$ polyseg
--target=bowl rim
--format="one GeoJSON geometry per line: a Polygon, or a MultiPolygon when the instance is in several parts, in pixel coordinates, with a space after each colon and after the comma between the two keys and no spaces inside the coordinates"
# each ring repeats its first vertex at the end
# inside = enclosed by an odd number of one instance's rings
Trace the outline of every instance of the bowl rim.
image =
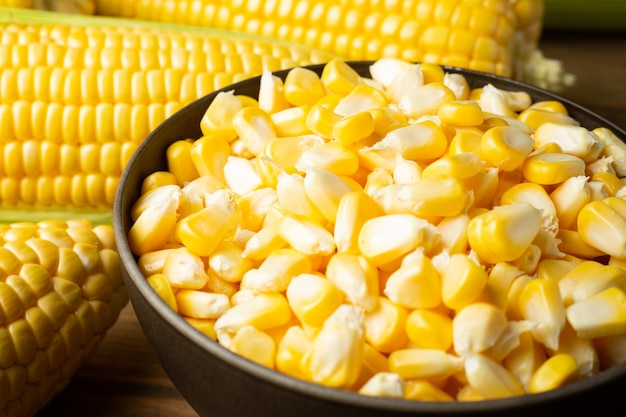
{"type": "MultiPolygon", "coordinates": [[[[384,411],[456,413],[489,411],[504,412],[513,408],[539,406],[583,393],[590,388],[606,385],[626,375],[626,363],[619,364],[592,376],[550,391],[505,398],[466,402],[413,401],[404,399],[366,396],[351,391],[333,388],[295,378],[281,372],[267,368],[230,351],[196,329],[170,308],[150,286],[138,267],[136,257],[131,251],[127,240],[128,214],[122,211],[127,201],[124,192],[127,183],[131,181],[132,170],[151,141],[169,124],[174,123],[193,107],[208,104],[221,92],[237,91],[254,84],[258,85],[261,74],[232,84],[214,91],[181,108],[161,123],[140,143],[123,170],[115,196],[113,210],[113,223],[115,239],[125,279],[130,281],[136,288],[139,294],[166,322],[170,327],[191,341],[200,349],[226,363],[267,383],[307,396],[314,396],[329,402],[334,402],[384,411]]],[[[626,143],[626,131],[602,116],[558,94],[524,82],[488,73],[451,66],[440,65],[446,73],[458,73],[468,76],[481,83],[504,84],[507,88],[525,91],[533,96],[540,96],[560,101],[570,110],[585,115],[612,131],[626,143]]],[[[352,67],[362,69],[376,61],[344,61],[352,67]]],[[[291,68],[271,72],[284,80],[291,68]]],[[[317,71],[322,70],[326,63],[302,66],[317,71]]],[[[142,329],[145,324],[140,321],[142,329]]],[[[135,303],[131,296],[131,304],[135,303]]]]}

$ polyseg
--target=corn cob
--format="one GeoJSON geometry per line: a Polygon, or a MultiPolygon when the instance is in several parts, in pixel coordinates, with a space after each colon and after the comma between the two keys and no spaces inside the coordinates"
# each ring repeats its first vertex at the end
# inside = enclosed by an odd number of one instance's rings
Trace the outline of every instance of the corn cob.
{"type": "Polygon", "coordinates": [[[95,4],[93,0],[2,0],[0,3],[0,7],[23,8],[30,8],[40,10],[44,10],[64,13],[81,14],[88,14],[90,15],[95,13],[95,4]]]}
{"type": "Polygon", "coordinates": [[[0,9],[2,32],[0,39],[0,198],[5,222],[14,215],[7,210],[16,209],[15,220],[23,218],[22,210],[28,207],[41,208],[49,212],[51,208],[80,209],[81,217],[91,213],[98,222],[109,215],[118,179],[130,155],[147,134],[176,110],[213,90],[263,72],[324,61],[330,56],[306,47],[217,31],[164,29],[159,26],[90,17],[72,18],[72,24],[63,23],[63,15],[0,9]]]}
{"type": "Polygon", "coordinates": [[[79,367],[95,353],[106,333],[116,321],[128,298],[122,278],[118,255],[114,243],[112,228],[108,225],[94,226],[90,221],[71,221],[51,220],[36,223],[24,222],[0,226],[0,302],[1,308],[0,347],[2,353],[0,366],[3,383],[0,389],[0,412],[7,415],[33,416],[66,386],[79,367]]]}
{"type": "Polygon", "coordinates": [[[409,61],[434,63],[484,71],[511,77],[556,90],[573,82],[572,76],[564,71],[559,61],[546,59],[537,46],[541,31],[543,12],[543,0],[503,0],[489,1],[457,0],[442,2],[430,0],[417,0],[398,2],[330,0],[276,1],[269,3],[242,0],[226,3],[215,0],[147,1],[135,2],[96,0],[98,14],[227,29],[291,40],[319,48],[347,60],[374,60],[384,57],[397,57],[409,61]]]}
{"type": "Polygon", "coordinates": [[[514,396],[554,389],[623,361],[619,348],[626,334],[625,226],[626,210],[624,179],[612,162],[626,147],[616,133],[612,146],[602,146],[598,129],[589,131],[570,118],[565,107],[546,102],[532,103],[529,94],[486,86],[470,90],[463,81],[429,65],[384,58],[370,65],[371,78],[364,78],[338,58],[326,64],[317,79],[327,91],[317,95],[319,85],[309,70],[300,68],[287,72],[281,93],[273,88],[278,79],[266,73],[261,77],[259,94],[252,103],[222,90],[210,104],[201,123],[202,138],[194,142],[173,139],[167,171],[152,173],[143,180],[142,194],[132,208],[128,240],[149,283],[172,309],[188,320],[210,303],[185,297],[190,290],[223,301],[202,318],[216,331],[210,336],[221,345],[261,364],[308,381],[362,393],[424,401],[481,400],[514,396]],[[228,269],[238,273],[221,275],[230,284],[218,290],[206,284],[215,268],[205,272],[201,266],[225,255],[219,246],[228,247],[228,269]],[[205,147],[205,137],[244,144],[236,154],[205,147]],[[283,121],[282,113],[295,108],[300,110],[289,122],[305,128],[278,134],[274,121],[283,121]],[[232,105],[221,115],[233,124],[210,125],[205,119],[225,103],[232,105]],[[529,125],[524,122],[528,110],[550,113],[529,125]],[[180,269],[179,252],[196,255],[180,269]],[[244,347],[251,342],[263,347],[256,356],[244,347]],[[228,176],[229,164],[246,168],[228,176]],[[150,209],[154,201],[161,201],[162,212],[150,209]],[[393,82],[399,82],[406,90],[398,94],[393,82]],[[594,164],[597,178],[585,175],[594,164]],[[192,224],[201,215],[204,229],[192,224]],[[310,102],[299,101],[311,90],[310,102]],[[201,148],[203,158],[190,158],[201,148]],[[197,278],[181,282],[185,274],[197,278]],[[198,204],[198,191],[206,200],[198,204]]]}

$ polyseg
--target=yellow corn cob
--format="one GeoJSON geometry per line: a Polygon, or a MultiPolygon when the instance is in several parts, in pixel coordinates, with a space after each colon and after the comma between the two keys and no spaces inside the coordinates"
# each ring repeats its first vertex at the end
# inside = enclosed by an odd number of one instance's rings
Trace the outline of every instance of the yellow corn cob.
{"type": "Polygon", "coordinates": [[[260,2],[247,2],[242,0],[225,4],[215,0],[169,2],[165,1],[147,1],[130,4],[123,1],[96,0],[97,8],[99,14],[236,30],[295,41],[322,49],[348,60],[374,60],[386,57],[397,57],[406,60],[457,66],[490,72],[533,82],[543,87],[559,88],[572,82],[572,76],[564,73],[559,61],[544,58],[537,46],[542,27],[543,3],[538,0],[495,1],[479,3],[467,0],[459,0],[440,3],[427,0],[414,0],[406,2],[350,1],[344,0],[339,2],[306,0],[297,2],[279,1],[267,6],[260,2]]]}
{"type": "Polygon", "coordinates": [[[27,368],[35,370],[21,383],[3,384],[0,390],[0,409],[4,414],[8,410],[20,410],[14,415],[33,416],[66,386],[79,367],[95,353],[107,331],[116,321],[128,298],[122,277],[118,254],[113,243],[113,230],[111,226],[95,226],[87,221],[60,221],[34,223],[21,222],[2,226],[0,233],[0,304],[3,310],[0,330],[2,357],[0,365],[6,376],[27,368]]]}
{"type": "Polygon", "coordinates": [[[294,66],[327,61],[330,55],[298,45],[207,30],[159,27],[132,22],[91,17],[66,18],[64,23],[62,14],[21,10],[0,9],[0,52],[2,67],[0,71],[0,201],[8,217],[12,208],[41,207],[81,208],[81,217],[92,211],[98,220],[110,212],[118,179],[133,151],[146,135],[167,117],[182,106],[218,88],[261,73],[294,66]]]}

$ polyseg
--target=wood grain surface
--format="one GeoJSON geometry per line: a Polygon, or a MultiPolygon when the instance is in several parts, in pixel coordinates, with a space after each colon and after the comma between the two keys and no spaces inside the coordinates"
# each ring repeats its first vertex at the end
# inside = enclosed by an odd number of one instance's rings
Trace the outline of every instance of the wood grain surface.
{"type": "MultiPolygon", "coordinates": [[[[96,355],[82,367],[64,391],[39,413],[37,417],[109,417],[193,417],[197,415],[175,388],[161,367],[147,342],[137,321],[130,303],[123,311],[118,321],[107,335],[96,355]]],[[[626,34],[544,33],[541,43],[545,56],[561,60],[567,70],[577,76],[576,85],[562,92],[563,96],[594,111],[626,130],[626,34]]]]}

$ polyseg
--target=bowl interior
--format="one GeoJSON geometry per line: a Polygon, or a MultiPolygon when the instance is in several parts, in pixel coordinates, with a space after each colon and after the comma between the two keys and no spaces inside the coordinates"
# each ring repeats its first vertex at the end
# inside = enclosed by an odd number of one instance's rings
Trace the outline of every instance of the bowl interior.
{"type": "MultiPolygon", "coordinates": [[[[117,244],[131,301],[141,325],[165,370],[182,394],[201,415],[233,415],[249,412],[250,401],[231,401],[227,393],[243,389],[241,384],[249,384],[249,394],[262,401],[264,407],[255,407],[258,416],[298,415],[302,416],[317,415],[322,412],[332,415],[386,416],[401,415],[482,415],[505,412],[514,415],[522,415],[531,411],[539,415],[547,415],[570,408],[574,410],[584,401],[604,397],[607,405],[619,399],[615,394],[626,381],[626,364],[614,367],[598,375],[550,392],[519,397],[470,403],[443,403],[415,402],[362,396],[354,393],[331,389],[297,380],[252,363],[228,351],[193,328],[167,306],[147,283],[136,263],[136,257],[131,253],[126,236],[131,225],[130,209],[140,194],[143,179],[152,172],[167,169],[165,156],[167,147],[176,140],[201,137],[200,120],[208,106],[219,92],[233,90],[237,94],[257,97],[259,89],[259,76],[214,92],[183,108],[156,128],[139,147],[129,162],[121,178],[114,207],[114,224],[117,244]],[[215,375],[215,387],[210,380],[199,386],[194,381],[206,380],[207,375],[215,375]],[[219,379],[219,372],[234,375],[231,382],[219,379]],[[277,407],[271,396],[282,398],[283,406],[277,407]],[[207,391],[223,389],[225,393],[211,396],[207,391]],[[191,363],[193,358],[206,364],[191,363]],[[221,401],[226,408],[220,411],[221,401]],[[210,397],[213,404],[207,406],[210,397]]],[[[572,117],[589,129],[603,126],[612,129],[621,139],[626,141],[626,133],[619,127],[588,110],[560,96],[533,86],[488,74],[445,66],[446,72],[457,72],[464,75],[472,88],[490,84],[509,91],[527,91],[534,101],[545,100],[558,100],[564,104],[572,117]]],[[[370,61],[348,63],[362,76],[369,76],[370,61]]],[[[320,75],[324,65],[314,65],[309,67],[320,75]]],[[[288,70],[273,73],[284,79],[288,70]]]]}

